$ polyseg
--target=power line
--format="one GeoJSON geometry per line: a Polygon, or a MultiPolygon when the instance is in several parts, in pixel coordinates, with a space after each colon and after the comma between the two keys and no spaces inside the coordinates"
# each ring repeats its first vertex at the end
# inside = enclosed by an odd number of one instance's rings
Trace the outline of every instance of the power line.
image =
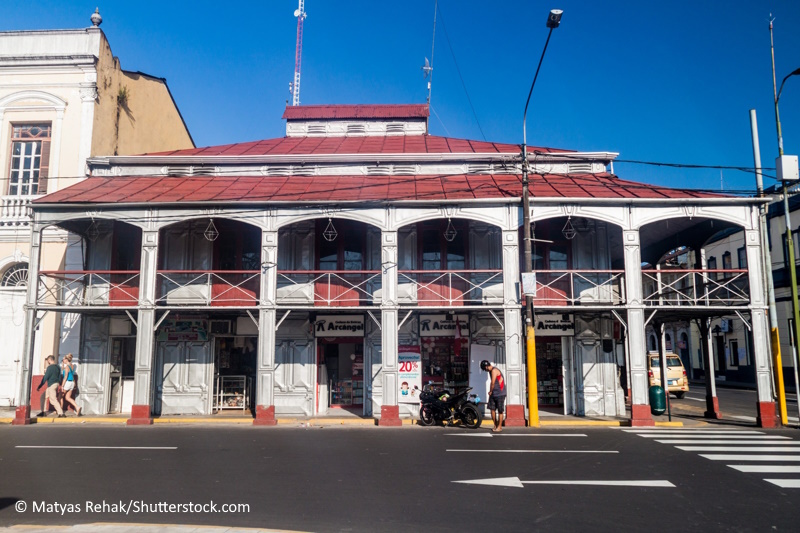
{"type": "MultiPolygon", "coordinates": [[[[757,169],[753,167],[718,165],[706,165],[679,163],[658,162],[637,160],[615,159],[613,163],[623,163],[647,165],[660,167],[681,168],[696,169],[735,170],[748,173],[757,173],[757,169]]],[[[764,177],[777,180],[777,177],[762,173],[765,170],[775,170],[775,167],[762,167],[760,174],[764,177]]]]}
{"type": "Polygon", "coordinates": [[[447,31],[442,9],[439,7],[439,13],[448,46],[459,76],[463,89],[465,93],[474,118],[482,136],[484,141],[486,141],[486,137],[482,129],[465,83],[457,60],[447,31]]]}

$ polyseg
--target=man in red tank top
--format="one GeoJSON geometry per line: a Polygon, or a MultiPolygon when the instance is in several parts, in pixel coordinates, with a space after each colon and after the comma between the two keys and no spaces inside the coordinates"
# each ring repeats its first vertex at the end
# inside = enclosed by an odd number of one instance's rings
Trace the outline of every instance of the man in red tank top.
{"type": "Polygon", "coordinates": [[[491,380],[489,390],[489,397],[487,405],[491,412],[494,425],[493,432],[501,432],[503,423],[504,413],[504,408],[507,392],[505,385],[504,378],[500,370],[488,361],[484,360],[480,365],[481,369],[488,372],[491,380]]]}

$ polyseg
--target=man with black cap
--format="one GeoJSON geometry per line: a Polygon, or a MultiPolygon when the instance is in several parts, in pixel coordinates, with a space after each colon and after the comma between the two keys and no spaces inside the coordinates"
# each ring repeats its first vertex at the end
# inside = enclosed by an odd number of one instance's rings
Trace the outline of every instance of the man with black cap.
{"type": "Polygon", "coordinates": [[[489,390],[489,399],[487,403],[489,409],[490,409],[494,426],[493,432],[501,432],[503,423],[505,402],[507,393],[503,376],[500,370],[488,361],[483,360],[480,365],[481,369],[488,372],[491,380],[489,390]]]}

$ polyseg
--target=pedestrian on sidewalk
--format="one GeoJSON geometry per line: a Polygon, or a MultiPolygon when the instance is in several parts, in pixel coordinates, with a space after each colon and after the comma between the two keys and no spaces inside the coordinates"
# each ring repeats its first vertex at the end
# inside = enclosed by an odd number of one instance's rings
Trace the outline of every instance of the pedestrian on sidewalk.
{"type": "Polygon", "coordinates": [[[495,426],[492,431],[498,433],[502,431],[504,415],[504,410],[507,393],[503,376],[500,370],[488,361],[483,360],[480,365],[481,369],[488,372],[490,377],[489,398],[487,404],[491,412],[493,422],[495,426]]]}
{"type": "Polygon", "coordinates": [[[63,379],[62,383],[63,397],[63,401],[73,406],[77,416],[82,416],[81,409],[72,397],[75,387],[75,369],[72,361],[73,357],[71,353],[69,353],[64,357],[63,366],[63,379]]]}
{"type": "MultiPolygon", "coordinates": [[[[46,396],[47,400],[55,407],[59,418],[65,418],[58,396],[58,391],[61,381],[61,371],[55,360],[54,356],[50,355],[44,360],[48,365],[40,383],[37,388],[37,391],[41,389],[44,384],[47,383],[46,396]]],[[[36,416],[41,417],[46,416],[46,412],[42,411],[36,416]]]]}

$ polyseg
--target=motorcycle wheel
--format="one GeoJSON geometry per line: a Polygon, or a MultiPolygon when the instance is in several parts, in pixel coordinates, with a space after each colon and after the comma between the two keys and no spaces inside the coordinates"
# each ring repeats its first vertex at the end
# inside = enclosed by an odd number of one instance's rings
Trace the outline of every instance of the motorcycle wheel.
{"type": "Polygon", "coordinates": [[[471,404],[467,404],[462,407],[462,420],[466,428],[467,427],[473,429],[479,428],[481,426],[482,420],[478,411],[475,405],[471,404]]]}
{"type": "Polygon", "coordinates": [[[426,406],[420,407],[420,424],[424,426],[431,426],[435,425],[436,421],[430,408],[426,406]]]}

